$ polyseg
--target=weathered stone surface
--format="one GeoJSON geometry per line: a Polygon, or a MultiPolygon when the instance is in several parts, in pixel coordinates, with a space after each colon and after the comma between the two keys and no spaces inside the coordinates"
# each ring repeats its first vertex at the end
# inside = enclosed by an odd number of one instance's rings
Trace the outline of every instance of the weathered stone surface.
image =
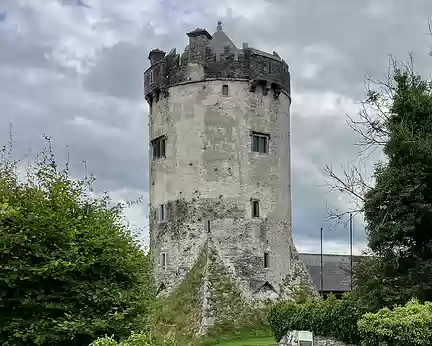
{"type": "Polygon", "coordinates": [[[314,339],[314,346],[355,346],[353,345],[345,344],[345,343],[329,338],[319,336],[315,336],[314,339]]]}
{"type": "MultiPolygon", "coordinates": [[[[354,346],[356,345],[351,345],[335,340],[331,338],[319,336],[315,336],[313,337],[314,341],[314,346],[354,346]]],[[[294,343],[291,342],[288,336],[289,335],[286,335],[279,341],[278,346],[298,346],[298,344],[294,343]]]]}
{"type": "MultiPolygon", "coordinates": [[[[208,34],[195,31],[190,35],[190,44],[186,53],[179,56],[172,52],[160,60],[161,52],[152,53],[154,64],[151,69],[156,74],[151,77],[148,70],[145,75],[146,98],[151,107],[149,126],[150,139],[165,138],[164,156],[150,160],[150,227],[151,249],[154,260],[156,280],[162,294],[167,294],[183,280],[196,262],[203,248],[211,242],[211,248],[223,268],[232,278],[242,297],[249,301],[292,297],[299,288],[314,290],[312,281],[293,244],[291,230],[290,123],[290,105],[289,84],[283,63],[278,56],[265,53],[260,57],[250,49],[244,55],[255,54],[255,60],[230,60],[218,51],[218,74],[212,75],[211,69],[216,66],[208,61],[211,50],[208,34]],[[260,133],[268,136],[268,153],[262,154],[252,151],[252,133],[260,133]],[[263,77],[266,59],[273,59],[277,64],[263,77]],[[253,202],[259,200],[259,217],[252,217],[253,202]],[[159,205],[164,205],[165,220],[157,218],[159,205]],[[250,89],[250,65],[255,78],[254,89],[250,89]],[[236,74],[235,78],[226,78],[231,72],[236,74]],[[159,87],[163,85],[167,89],[162,93],[159,87]],[[154,82],[149,84],[150,77],[154,82]]],[[[204,306],[212,297],[204,298],[213,285],[208,275],[203,290],[204,306]]],[[[205,321],[211,321],[210,316],[202,316],[205,321]]],[[[225,54],[237,54],[229,50],[225,54]]]]}

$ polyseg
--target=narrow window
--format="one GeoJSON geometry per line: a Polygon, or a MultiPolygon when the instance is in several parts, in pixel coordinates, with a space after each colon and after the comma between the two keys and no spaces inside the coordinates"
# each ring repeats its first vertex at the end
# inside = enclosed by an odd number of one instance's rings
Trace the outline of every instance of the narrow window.
{"type": "Polygon", "coordinates": [[[265,134],[254,133],[252,136],[252,151],[255,152],[266,154],[268,153],[268,149],[269,135],[265,134]]]}
{"type": "Polygon", "coordinates": [[[149,77],[150,83],[154,83],[154,72],[153,70],[149,72],[149,77]]]}
{"type": "Polygon", "coordinates": [[[162,136],[152,140],[151,144],[153,151],[152,150],[153,156],[153,160],[154,160],[167,157],[166,156],[166,137],[164,136],[162,136]]]}
{"type": "Polygon", "coordinates": [[[167,213],[166,206],[165,204],[161,204],[159,207],[159,220],[160,222],[164,222],[167,221],[167,213]]]}
{"type": "Polygon", "coordinates": [[[265,251],[263,260],[264,268],[269,268],[269,254],[270,253],[266,252],[265,251]]]}
{"type": "Polygon", "coordinates": [[[161,262],[160,263],[162,268],[165,269],[166,269],[167,263],[167,255],[166,253],[162,253],[161,256],[161,260],[160,258],[161,262]]]}
{"type": "Polygon", "coordinates": [[[222,90],[222,94],[225,96],[229,95],[228,94],[228,85],[223,85],[222,90]]]}
{"type": "Polygon", "coordinates": [[[259,201],[257,200],[253,200],[252,203],[252,217],[257,218],[258,218],[260,213],[259,212],[259,201]]]}
{"type": "Polygon", "coordinates": [[[210,233],[211,231],[211,221],[210,219],[206,219],[205,221],[204,219],[204,227],[207,233],[210,233]]]}
{"type": "Polygon", "coordinates": [[[270,61],[268,64],[268,73],[271,74],[272,72],[272,64],[270,61]]]}

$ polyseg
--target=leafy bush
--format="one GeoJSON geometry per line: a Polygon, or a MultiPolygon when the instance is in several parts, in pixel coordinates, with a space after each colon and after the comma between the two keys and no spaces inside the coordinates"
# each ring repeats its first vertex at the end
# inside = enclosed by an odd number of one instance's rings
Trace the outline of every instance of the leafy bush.
{"type": "Polygon", "coordinates": [[[155,340],[151,338],[148,334],[142,333],[136,334],[134,333],[125,340],[119,343],[117,343],[113,337],[108,337],[100,338],[93,342],[90,346],[178,346],[180,345],[174,338],[172,334],[168,334],[164,339],[160,340],[155,340]]]}
{"type": "Polygon", "coordinates": [[[113,206],[108,197],[97,199],[91,198],[92,177],[77,181],[70,178],[67,169],[60,170],[56,165],[50,152],[44,152],[28,170],[25,179],[18,179],[18,164],[0,149],[0,344],[5,346],[14,345],[61,345],[66,346],[87,345],[101,335],[114,335],[116,339],[129,336],[131,331],[145,328],[153,292],[148,270],[150,263],[122,221],[122,206],[113,206]]]}
{"type": "Polygon", "coordinates": [[[358,326],[362,340],[362,345],[367,346],[372,346],[376,345],[385,346],[415,346],[432,345],[432,303],[428,302],[422,304],[415,300],[412,300],[402,307],[396,307],[392,310],[385,308],[376,313],[367,313],[359,321],[358,326]]]}
{"type": "Polygon", "coordinates": [[[359,343],[359,335],[357,327],[357,323],[362,314],[362,310],[358,309],[354,301],[346,297],[341,300],[337,300],[333,296],[325,300],[317,299],[312,299],[303,303],[299,303],[287,301],[277,303],[270,309],[269,320],[270,327],[277,341],[279,341],[288,331],[295,330],[309,330],[318,335],[332,337],[340,341],[351,343],[359,343]]]}

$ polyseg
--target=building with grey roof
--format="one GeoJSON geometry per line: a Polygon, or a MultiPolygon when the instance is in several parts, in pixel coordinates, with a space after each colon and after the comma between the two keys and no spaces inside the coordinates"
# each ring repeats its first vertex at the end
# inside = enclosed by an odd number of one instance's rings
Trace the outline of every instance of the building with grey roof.
{"type": "MultiPolygon", "coordinates": [[[[350,255],[345,255],[323,254],[323,287],[321,287],[321,255],[319,254],[299,253],[300,258],[306,266],[318,291],[323,293],[324,298],[331,293],[337,297],[341,297],[343,293],[347,292],[351,290],[351,272],[350,268],[351,266],[350,255]]],[[[358,260],[361,256],[353,256],[353,265],[357,259],[358,260]]]]}

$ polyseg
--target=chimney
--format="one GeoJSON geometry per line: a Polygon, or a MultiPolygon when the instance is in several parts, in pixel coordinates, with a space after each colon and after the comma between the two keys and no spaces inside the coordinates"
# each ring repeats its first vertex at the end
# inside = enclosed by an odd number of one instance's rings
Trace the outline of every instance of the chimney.
{"type": "Polygon", "coordinates": [[[207,45],[208,47],[209,42],[213,37],[204,29],[198,28],[186,34],[189,36],[189,63],[204,64],[206,56],[205,57],[206,50],[207,45]]]}
{"type": "Polygon", "coordinates": [[[248,43],[244,42],[243,42],[242,46],[243,44],[243,49],[245,49],[249,48],[248,43]]]}
{"type": "Polygon", "coordinates": [[[150,60],[151,66],[157,63],[164,58],[166,53],[163,51],[159,49],[154,49],[150,51],[148,58],[150,60]]]}

